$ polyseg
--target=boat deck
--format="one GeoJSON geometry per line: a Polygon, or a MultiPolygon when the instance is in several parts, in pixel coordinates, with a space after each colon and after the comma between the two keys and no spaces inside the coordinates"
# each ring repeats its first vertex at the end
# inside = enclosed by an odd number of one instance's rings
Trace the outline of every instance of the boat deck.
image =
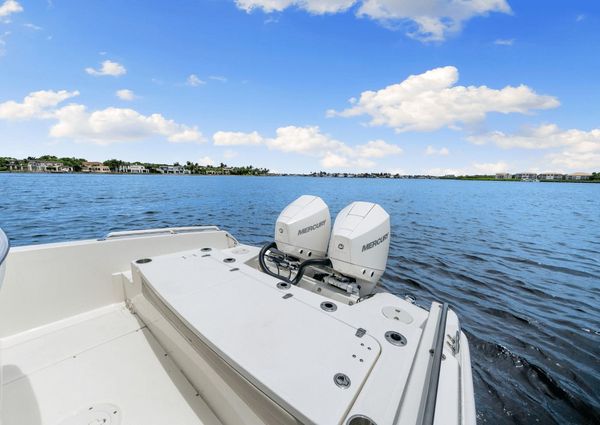
{"type": "Polygon", "coordinates": [[[114,304],[19,334],[2,340],[3,381],[1,423],[5,425],[69,425],[94,423],[117,424],[198,424],[215,425],[221,423],[142,322],[122,304],[114,304]]]}

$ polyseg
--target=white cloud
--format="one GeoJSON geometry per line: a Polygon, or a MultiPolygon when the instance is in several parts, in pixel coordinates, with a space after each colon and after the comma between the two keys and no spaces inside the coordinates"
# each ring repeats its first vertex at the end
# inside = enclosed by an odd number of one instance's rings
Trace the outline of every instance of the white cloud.
{"type": "Polygon", "coordinates": [[[57,138],[68,138],[80,141],[106,145],[119,142],[140,140],[158,136],[165,136],[169,142],[203,142],[202,136],[196,127],[189,127],[164,118],[161,114],[143,115],[132,109],[110,107],[102,110],[87,112],[85,105],[72,104],[55,111],[55,118],[59,121],[50,128],[50,136],[57,138]]]}
{"type": "Polygon", "coordinates": [[[506,162],[501,161],[493,163],[474,163],[473,166],[477,174],[483,174],[488,175],[505,172],[508,170],[509,166],[506,162]]]}
{"type": "Polygon", "coordinates": [[[32,23],[27,23],[23,24],[23,26],[29,29],[31,29],[35,31],[39,31],[43,30],[43,28],[32,23]]]}
{"type": "Polygon", "coordinates": [[[68,99],[79,95],[79,91],[74,91],[70,92],[65,90],[56,91],[48,90],[44,90],[31,93],[25,97],[21,103],[13,101],[8,101],[0,104],[0,119],[10,120],[14,120],[36,118],[49,118],[53,117],[55,107],[60,103],[68,99]]]}
{"type": "Polygon", "coordinates": [[[547,124],[536,127],[526,129],[514,134],[509,134],[498,131],[466,138],[475,144],[494,143],[505,149],[515,148],[530,149],[551,149],[560,151],[547,154],[546,159],[555,165],[578,170],[595,170],[600,169],[600,128],[587,131],[577,129],[561,130],[556,124],[547,124]]]}
{"type": "Polygon", "coordinates": [[[90,75],[97,76],[112,76],[117,77],[126,74],[127,70],[124,66],[116,62],[110,60],[106,60],[102,62],[100,69],[97,70],[93,68],[89,67],[84,70],[90,75]]]}
{"type": "Polygon", "coordinates": [[[507,46],[512,46],[514,43],[515,39],[496,39],[494,42],[494,44],[498,45],[507,46]]]}
{"type": "Polygon", "coordinates": [[[400,83],[391,85],[377,91],[366,91],[361,94],[359,99],[350,98],[351,107],[340,112],[332,110],[327,111],[328,116],[354,117],[364,115],[371,116],[370,126],[390,126],[398,132],[411,131],[433,131],[445,127],[455,128],[460,123],[473,123],[483,120],[488,113],[496,112],[505,114],[512,113],[526,114],[536,109],[547,109],[559,106],[559,101],[551,96],[539,95],[523,84],[517,87],[507,86],[501,89],[492,89],[485,86],[456,86],[459,76],[458,71],[453,65],[434,69],[418,75],[412,75],[400,83]]]}
{"type": "Polygon", "coordinates": [[[186,84],[193,87],[197,87],[197,86],[206,84],[206,82],[200,79],[197,75],[193,74],[189,75],[186,81],[186,84]]]}
{"type": "Polygon", "coordinates": [[[279,127],[276,131],[276,137],[265,141],[269,148],[286,152],[291,152],[307,154],[318,154],[328,151],[342,151],[348,154],[349,148],[341,142],[336,140],[321,132],[318,126],[297,127],[295,126],[279,127]]]}
{"type": "Polygon", "coordinates": [[[214,144],[218,146],[251,145],[263,145],[272,150],[276,150],[288,153],[296,153],[320,158],[321,165],[326,168],[370,168],[376,165],[370,158],[381,158],[391,155],[397,155],[402,153],[402,149],[395,145],[389,144],[382,140],[376,140],[352,147],[321,132],[319,126],[308,126],[304,127],[292,126],[277,128],[275,138],[266,138],[256,132],[248,133],[218,131],[213,137],[214,144]]]}
{"type": "Polygon", "coordinates": [[[256,131],[251,133],[217,131],[213,136],[214,145],[221,146],[253,145],[261,144],[265,141],[260,134],[256,131]]]}
{"type": "Polygon", "coordinates": [[[586,19],[586,15],[584,14],[579,14],[580,15],[577,15],[575,20],[577,21],[575,22],[580,22],[586,19]]]}
{"type": "Polygon", "coordinates": [[[266,12],[279,12],[289,7],[294,7],[305,10],[312,14],[343,13],[355,5],[357,17],[365,17],[379,21],[386,27],[395,28],[409,22],[407,36],[423,41],[443,41],[448,34],[458,32],[466,21],[476,16],[485,16],[492,12],[511,13],[511,9],[506,0],[479,0],[473,1],[451,0],[308,0],[235,0],[236,5],[241,9],[250,12],[255,9],[261,9],[266,12]]]}
{"type": "Polygon", "coordinates": [[[84,105],[74,103],[59,108],[59,104],[68,99],[79,95],[78,91],[69,92],[65,90],[57,91],[46,90],[29,93],[22,102],[8,101],[0,104],[0,119],[11,120],[34,119],[49,119],[58,121],[50,127],[50,136],[56,138],[66,138],[105,145],[117,142],[139,140],[157,136],[166,137],[168,141],[176,143],[183,142],[203,142],[204,140],[199,130],[195,127],[186,126],[165,118],[160,114],[143,115],[132,109],[110,107],[105,109],[89,112],[84,105]]]}
{"type": "Polygon", "coordinates": [[[402,154],[403,150],[399,146],[395,145],[389,144],[382,140],[373,140],[375,141],[370,141],[363,145],[357,146],[356,151],[357,155],[363,158],[382,158],[389,155],[397,155],[402,154]]]}
{"type": "Polygon", "coordinates": [[[450,152],[448,148],[444,147],[437,149],[430,145],[425,149],[425,154],[429,156],[435,155],[444,156],[448,156],[450,152]]]}
{"type": "Polygon", "coordinates": [[[137,97],[136,96],[132,90],[126,89],[121,89],[116,91],[116,95],[119,99],[127,101],[131,101],[135,99],[137,97]]]}
{"type": "Polygon", "coordinates": [[[21,12],[23,11],[23,7],[17,1],[13,0],[5,0],[0,6],[0,18],[5,18],[12,14],[21,12]]]}
{"type": "Polygon", "coordinates": [[[212,75],[214,76],[209,76],[209,79],[217,81],[224,83],[228,81],[228,79],[226,77],[217,75],[212,75]]]}
{"type": "Polygon", "coordinates": [[[214,160],[207,156],[205,156],[201,158],[196,162],[200,165],[205,166],[211,165],[209,166],[214,166],[215,164],[214,160]]]}

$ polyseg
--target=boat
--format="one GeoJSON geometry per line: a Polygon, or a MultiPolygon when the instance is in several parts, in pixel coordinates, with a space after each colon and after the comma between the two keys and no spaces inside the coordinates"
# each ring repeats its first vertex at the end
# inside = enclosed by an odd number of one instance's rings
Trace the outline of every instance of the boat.
{"type": "Polygon", "coordinates": [[[275,222],[274,241],[261,247],[240,243],[233,235],[213,225],[114,232],[98,239],[15,247],[10,249],[6,236],[0,232],[0,269],[4,279],[0,288],[1,396],[2,425],[155,424],[229,424],[454,425],[475,425],[475,404],[468,342],[455,312],[445,302],[433,302],[428,310],[384,290],[378,283],[386,268],[390,241],[390,217],[381,206],[368,202],[354,202],[339,212],[332,226],[329,209],[321,198],[304,194],[285,208],[275,222]]]}

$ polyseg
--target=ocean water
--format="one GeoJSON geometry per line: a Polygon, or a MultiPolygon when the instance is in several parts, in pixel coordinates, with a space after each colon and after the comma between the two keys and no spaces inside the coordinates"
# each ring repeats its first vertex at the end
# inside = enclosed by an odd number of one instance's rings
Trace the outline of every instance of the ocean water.
{"type": "Polygon", "coordinates": [[[457,312],[470,342],[476,398],[478,424],[600,424],[600,185],[426,180],[386,180],[285,177],[66,175],[0,174],[0,223],[14,246],[99,237],[111,231],[171,226],[216,225],[233,233],[242,243],[261,244],[272,239],[275,218],[286,205],[301,194],[319,195],[327,202],[333,215],[355,199],[380,203],[391,215],[392,231],[388,268],[381,285],[399,296],[413,295],[419,305],[428,306],[432,300],[448,301],[457,312]]]}

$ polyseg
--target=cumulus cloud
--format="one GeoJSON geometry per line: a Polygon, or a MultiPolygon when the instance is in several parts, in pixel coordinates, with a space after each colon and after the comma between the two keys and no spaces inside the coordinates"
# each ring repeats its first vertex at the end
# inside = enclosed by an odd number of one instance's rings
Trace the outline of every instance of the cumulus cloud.
{"type": "Polygon", "coordinates": [[[213,136],[213,140],[215,145],[220,146],[227,146],[250,145],[257,145],[263,143],[264,141],[263,137],[256,131],[251,133],[217,131],[213,136]]]}
{"type": "Polygon", "coordinates": [[[204,156],[197,161],[199,165],[204,166],[214,166],[215,164],[214,160],[212,159],[208,156],[204,156]]]}
{"type": "Polygon", "coordinates": [[[446,0],[309,0],[234,0],[239,9],[249,12],[255,9],[261,9],[266,12],[279,12],[289,7],[294,7],[305,10],[313,14],[340,13],[345,12],[355,6],[357,16],[369,18],[380,22],[388,28],[396,28],[400,25],[407,29],[406,35],[422,41],[442,41],[450,34],[460,31],[464,23],[475,16],[485,16],[492,12],[511,13],[511,9],[506,0],[486,0],[468,1],[446,0]]]}
{"type": "Polygon", "coordinates": [[[515,148],[530,149],[552,149],[556,151],[548,154],[547,158],[552,164],[572,169],[600,169],[600,129],[594,129],[587,131],[576,129],[562,130],[555,124],[545,124],[537,127],[523,129],[519,132],[511,134],[498,131],[468,137],[467,139],[473,143],[478,144],[493,143],[505,149],[515,148]]]}
{"type": "Polygon", "coordinates": [[[133,91],[128,89],[121,89],[115,92],[116,95],[119,99],[127,101],[131,101],[135,99],[136,97],[133,91]]]}
{"type": "Polygon", "coordinates": [[[403,150],[398,146],[389,144],[382,140],[373,140],[375,141],[370,141],[363,145],[359,145],[356,149],[356,154],[363,158],[382,158],[389,155],[395,155],[402,154],[403,150]]]}
{"type": "Polygon", "coordinates": [[[186,81],[186,83],[188,86],[197,87],[197,86],[206,84],[206,82],[200,79],[197,75],[193,74],[189,75],[186,81]]]}
{"type": "Polygon", "coordinates": [[[124,66],[116,62],[110,60],[106,60],[101,63],[101,67],[98,69],[96,69],[89,67],[84,70],[90,75],[97,76],[112,76],[117,77],[126,74],[127,70],[124,66]]]}
{"type": "Polygon", "coordinates": [[[12,14],[21,12],[23,11],[23,7],[15,0],[6,0],[1,4],[0,5],[0,18],[5,18],[12,14]]]}
{"type": "Polygon", "coordinates": [[[389,144],[382,140],[376,140],[352,147],[322,132],[318,126],[309,126],[303,127],[293,126],[279,127],[275,133],[275,137],[270,138],[262,136],[257,132],[248,133],[238,132],[218,132],[213,135],[214,144],[218,146],[263,145],[270,149],[288,153],[296,153],[320,158],[320,164],[326,168],[370,168],[376,165],[371,158],[382,158],[389,155],[398,155],[402,153],[402,149],[395,145],[389,144]]]}
{"type": "Polygon", "coordinates": [[[425,149],[425,154],[429,156],[437,155],[442,156],[448,156],[450,152],[448,148],[443,147],[438,149],[430,145],[425,149]]]}
{"type": "Polygon", "coordinates": [[[45,90],[30,93],[24,98],[22,102],[8,101],[0,104],[0,119],[11,120],[15,120],[35,118],[49,118],[53,117],[54,109],[60,103],[68,99],[79,95],[79,91],[71,91],[61,90],[59,91],[45,90]]]}
{"type": "Polygon", "coordinates": [[[55,118],[59,121],[50,128],[50,136],[57,138],[67,138],[104,145],[120,142],[141,140],[156,136],[163,136],[172,142],[202,142],[202,136],[196,127],[188,127],[167,119],[160,114],[143,115],[132,109],[111,107],[89,113],[84,105],[72,104],[55,111],[55,118]]]}
{"type": "Polygon", "coordinates": [[[57,138],[66,138],[105,145],[117,142],[139,140],[157,136],[166,137],[168,141],[176,143],[183,142],[203,142],[203,137],[197,127],[190,127],[165,118],[160,114],[144,115],[132,109],[110,107],[102,110],[90,111],[83,105],[75,103],[60,107],[61,103],[68,99],[79,95],[78,91],[69,92],[65,90],[57,91],[46,90],[33,92],[24,98],[22,102],[8,101],[0,104],[0,119],[11,120],[36,119],[48,119],[57,121],[50,127],[50,136],[57,138]]]}
{"type": "Polygon", "coordinates": [[[432,131],[447,127],[453,128],[462,123],[473,123],[483,120],[488,113],[518,113],[525,114],[537,109],[547,109],[559,106],[559,102],[555,97],[537,94],[527,86],[521,85],[517,87],[507,86],[501,89],[493,89],[486,86],[463,86],[455,85],[459,77],[457,68],[449,66],[434,69],[418,75],[412,75],[400,83],[391,85],[377,91],[366,91],[361,94],[359,99],[350,98],[351,107],[340,112],[332,110],[327,111],[327,116],[353,117],[365,115],[371,117],[370,126],[390,126],[398,132],[413,131],[432,131]]]}

